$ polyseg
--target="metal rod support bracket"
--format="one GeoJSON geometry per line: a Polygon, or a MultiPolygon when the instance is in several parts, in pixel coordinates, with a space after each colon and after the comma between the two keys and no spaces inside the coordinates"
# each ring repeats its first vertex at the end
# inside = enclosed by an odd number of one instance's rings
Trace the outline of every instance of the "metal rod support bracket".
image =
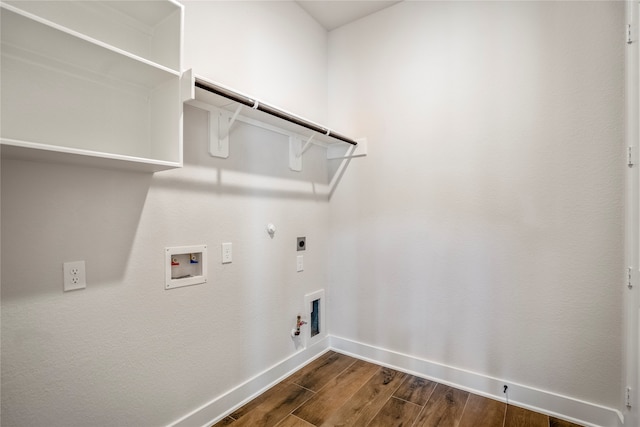
{"type": "MultiPolygon", "coordinates": [[[[197,100],[187,102],[191,105],[200,109],[207,111],[208,115],[208,127],[209,153],[212,157],[229,158],[229,134],[231,126],[238,116],[237,114],[232,115],[229,111],[223,110],[209,104],[201,102],[197,100]]],[[[235,113],[240,113],[237,109],[235,113]]]]}
{"type": "Polygon", "coordinates": [[[291,135],[289,138],[289,166],[291,170],[299,172],[302,171],[302,140],[299,136],[295,135],[291,135]]]}
{"type": "Polygon", "coordinates": [[[302,156],[310,147],[312,143],[314,137],[313,133],[307,140],[300,153],[299,156],[302,156]]]}
{"type": "Polygon", "coordinates": [[[340,145],[332,145],[327,148],[327,160],[341,160],[367,156],[367,138],[356,139],[359,145],[351,145],[345,150],[344,146],[340,145]]]}
{"type": "Polygon", "coordinates": [[[242,109],[242,105],[238,105],[233,115],[229,120],[229,121],[227,125],[226,134],[224,135],[220,135],[220,138],[228,138],[228,136],[233,125],[242,109]]]}

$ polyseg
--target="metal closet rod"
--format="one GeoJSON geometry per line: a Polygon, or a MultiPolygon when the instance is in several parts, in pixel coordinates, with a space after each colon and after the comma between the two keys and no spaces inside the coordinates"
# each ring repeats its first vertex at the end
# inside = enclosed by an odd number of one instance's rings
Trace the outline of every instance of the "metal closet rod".
{"type": "Polygon", "coordinates": [[[344,136],[329,129],[320,126],[312,122],[303,119],[243,95],[221,86],[195,78],[195,86],[202,89],[221,96],[249,107],[266,113],[274,116],[286,121],[344,142],[354,145],[359,144],[354,140],[344,136]]]}

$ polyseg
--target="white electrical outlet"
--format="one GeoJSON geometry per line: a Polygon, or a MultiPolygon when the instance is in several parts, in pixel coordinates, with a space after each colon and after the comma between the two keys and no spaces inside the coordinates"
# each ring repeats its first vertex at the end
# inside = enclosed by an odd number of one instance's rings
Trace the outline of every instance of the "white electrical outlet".
{"type": "Polygon", "coordinates": [[[70,291],[75,290],[82,289],[86,288],[86,278],[85,261],[75,261],[73,262],[66,262],[63,264],[64,284],[64,291],[70,291]]]}
{"type": "Polygon", "coordinates": [[[295,271],[300,272],[304,270],[303,260],[303,256],[302,255],[298,255],[296,259],[297,269],[297,270],[295,271]]]}
{"type": "Polygon", "coordinates": [[[223,243],[222,246],[222,262],[223,264],[232,262],[232,243],[223,243]]]}

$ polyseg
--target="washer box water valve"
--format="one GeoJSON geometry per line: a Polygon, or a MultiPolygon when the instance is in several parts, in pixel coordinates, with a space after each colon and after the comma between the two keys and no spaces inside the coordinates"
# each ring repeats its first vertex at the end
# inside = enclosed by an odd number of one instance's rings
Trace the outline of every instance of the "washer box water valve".
{"type": "Polygon", "coordinates": [[[165,289],[169,289],[200,284],[207,282],[207,249],[206,245],[200,245],[196,246],[167,247],[165,255],[165,268],[166,272],[165,279],[165,289]]]}

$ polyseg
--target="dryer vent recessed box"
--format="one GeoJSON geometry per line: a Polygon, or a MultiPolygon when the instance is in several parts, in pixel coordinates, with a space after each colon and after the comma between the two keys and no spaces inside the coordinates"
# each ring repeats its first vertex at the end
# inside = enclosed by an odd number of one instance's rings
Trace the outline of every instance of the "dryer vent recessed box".
{"type": "Polygon", "coordinates": [[[297,251],[302,251],[306,250],[306,237],[297,237],[297,251]]]}
{"type": "Polygon", "coordinates": [[[193,246],[171,247],[166,248],[165,263],[166,274],[165,285],[165,289],[169,289],[200,284],[207,282],[207,249],[206,245],[193,246]]]}

